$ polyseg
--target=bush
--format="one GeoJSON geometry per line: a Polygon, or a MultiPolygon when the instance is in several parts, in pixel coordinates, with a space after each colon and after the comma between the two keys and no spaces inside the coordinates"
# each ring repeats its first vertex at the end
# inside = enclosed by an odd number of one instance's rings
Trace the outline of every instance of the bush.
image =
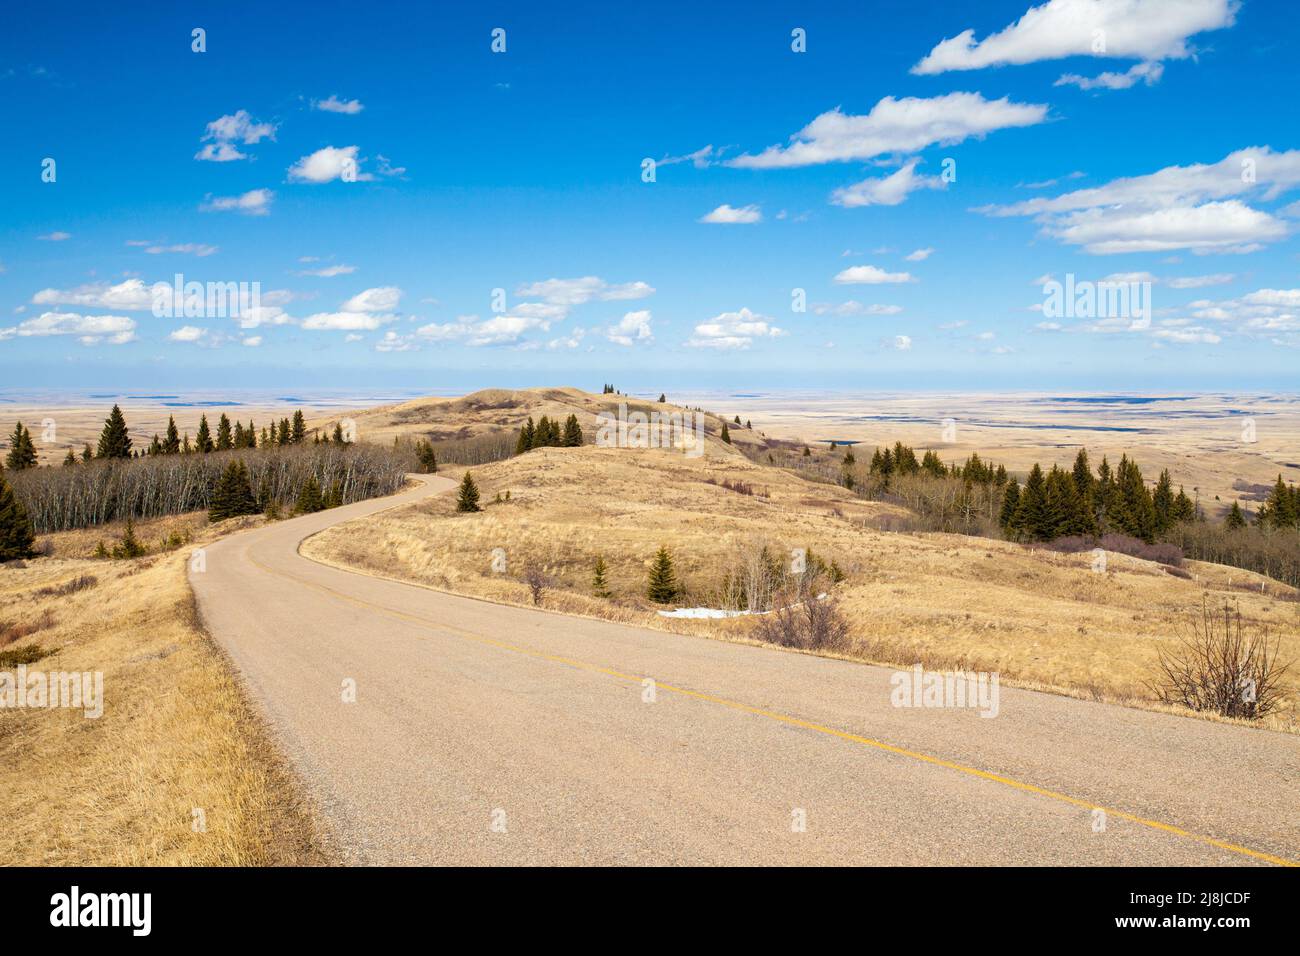
{"type": "Polygon", "coordinates": [[[539,566],[530,562],[525,569],[523,578],[529,589],[533,605],[541,606],[545,589],[550,583],[549,579],[539,566]]]}
{"type": "Polygon", "coordinates": [[[1279,685],[1290,664],[1281,664],[1278,657],[1278,642],[1271,645],[1265,632],[1245,632],[1239,609],[1225,605],[1220,613],[1205,600],[1199,618],[1194,622],[1191,636],[1183,638],[1176,650],[1159,654],[1161,675],[1153,689],[1163,702],[1183,705],[1197,712],[1213,712],[1223,716],[1257,720],[1276,709],[1282,695],[1279,685]]]}
{"type": "Polygon", "coordinates": [[[1076,553],[1101,548],[1107,551],[1123,554],[1177,568],[1182,567],[1183,551],[1175,544],[1168,542],[1147,543],[1138,538],[1117,533],[1108,533],[1098,538],[1090,536],[1067,536],[1042,544],[1045,549],[1065,553],[1076,553]]]}
{"type": "Polygon", "coordinates": [[[836,599],[831,596],[819,596],[819,584],[824,583],[820,575],[805,575],[793,586],[782,590],[775,597],[773,610],[756,618],[755,635],[758,640],[780,646],[811,650],[843,650],[850,642],[848,622],[840,610],[836,599]]]}

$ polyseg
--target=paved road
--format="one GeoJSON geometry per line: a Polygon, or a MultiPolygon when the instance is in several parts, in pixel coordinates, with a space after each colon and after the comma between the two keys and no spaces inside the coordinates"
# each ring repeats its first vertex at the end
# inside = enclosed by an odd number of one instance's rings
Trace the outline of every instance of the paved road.
{"type": "Polygon", "coordinates": [[[969,710],[898,708],[890,704],[892,670],[486,603],[324,566],[298,555],[300,540],[326,527],[448,490],[450,480],[426,477],[414,490],[240,533],[208,548],[206,572],[190,575],[205,623],[230,655],[316,801],[348,862],[371,864],[1260,864],[1300,860],[1300,747],[1295,737],[1002,688],[999,715],[991,720],[969,710]],[[345,682],[355,682],[355,702],[343,701],[345,682]]]}

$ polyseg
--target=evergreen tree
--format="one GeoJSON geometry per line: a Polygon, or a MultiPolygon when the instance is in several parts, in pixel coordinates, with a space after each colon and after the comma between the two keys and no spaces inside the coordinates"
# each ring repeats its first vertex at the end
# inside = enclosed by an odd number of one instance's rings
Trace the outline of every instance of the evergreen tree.
{"type": "Polygon", "coordinates": [[[722,442],[731,445],[732,441],[730,436],[727,422],[724,420],[722,423],[722,427],[720,437],[722,442]]]}
{"type": "Polygon", "coordinates": [[[261,509],[254,495],[248,470],[242,459],[227,463],[214,489],[209,510],[209,520],[218,521],[231,517],[258,513],[261,509]]]}
{"type": "Polygon", "coordinates": [[[678,596],[680,589],[676,579],[673,559],[666,547],[661,546],[649,570],[647,596],[650,601],[660,604],[669,604],[678,596]]]}
{"type": "Polygon", "coordinates": [[[658,399],[658,403],[662,404],[666,402],[666,394],[662,393],[661,394],[658,399]]]}
{"type": "Polygon", "coordinates": [[[1014,537],[1018,531],[1016,521],[1020,499],[1020,489],[1017,481],[1013,478],[1006,488],[999,517],[999,524],[1008,538],[1014,537]]]}
{"type": "Polygon", "coordinates": [[[62,464],[66,467],[75,467],[77,464],[77,457],[70,447],[62,464]]]}
{"type": "Polygon", "coordinates": [[[856,462],[856,460],[852,450],[852,446],[847,446],[845,455],[842,460],[842,464],[844,468],[850,468],[854,466],[856,462]]]}
{"type": "Polygon", "coordinates": [[[516,446],[515,454],[521,454],[533,448],[534,447],[536,428],[531,415],[524,426],[520,431],[516,446]]]}
{"type": "Polygon", "coordinates": [[[128,517],[120,544],[113,547],[111,556],[116,559],[131,559],[141,557],[148,553],[148,549],[138,538],[135,533],[133,517],[128,517]]]}
{"type": "Polygon", "coordinates": [[[1050,532],[1047,508],[1046,479],[1039,464],[1035,462],[1028,476],[1024,488],[1019,497],[1019,503],[1013,521],[1014,527],[1031,540],[1042,540],[1050,532]]]}
{"type": "Polygon", "coordinates": [[[234,447],[231,422],[226,414],[222,413],[219,419],[216,443],[216,450],[221,451],[228,450],[234,447]]]}
{"type": "Polygon", "coordinates": [[[33,467],[37,464],[38,458],[29,430],[24,427],[21,422],[17,422],[9,441],[10,447],[4,464],[11,470],[18,471],[33,467]]]}
{"type": "Polygon", "coordinates": [[[582,429],[575,414],[571,414],[565,422],[562,444],[566,447],[579,447],[583,445],[584,441],[584,437],[582,429]]]}
{"type": "Polygon", "coordinates": [[[437,465],[435,451],[431,443],[427,441],[419,441],[416,446],[416,455],[422,473],[433,474],[437,473],[437,465]]]}
{"type": "Polygon", "coordinates": [[[1076,527],[1076,516],[1078,512],[1078,494],[1071,475],[1054,464],[1048,474],[1045,486],[1045,501],[1043,527],[1041,529],[1041,539],[1049,541],[1067,535],[1077,533],[1081,530],[1076,527]]]}
{"type": "Polygon", "coordinates": [[[93,456],[90,446],[87,444],[83,446],[82,457],[82,462],[88,462],[92,460],[93,456]]]}
{"type": "Polygon", "coordinates": [[[243,423],[236,420],[233,427],[233,431],[231,441],[232,447],[241,449],[245,447],[246,438],[243,423]]]}
{"type": "Polygon", "coordinates": [[[298,444],[302,443],[305,437],[306,431],[305,419],[300,409],[294,412],[291,427],[291,443],[298,444]]]}
{"type": "Polygon", "coordinates": [[[923,456],[920,465],[921,470],[934,477],[938,478],[942,478],[946,476],[947,470],[937,455],[933,450],[927,450],[923,456]]]}
{"type": "Polygon", "coordinates": [[[337,445],[342,445],[346,444],[344,434],[341,426],[341,422],[335,424],[332,437],[332,442],[337,445]]]}
{"type": "Polygon", "coordinates": [[[1144,483],[1138,465],[1123,455],[1116,474],[1117,498],[1117,513],[1113,517],[1115,528],[1123,533],[1150,543],[1154,542],[1156,527],[1156,514],[1151,495],[1144,483]]]}
{"type": "Polygon", "coordinates": [[[279,446],[285,446],[291,443],[292,439],[291,424],[287,417],[281,419],[280,426],[278,432],[277,438],[279,446]]]}
{"type": "Polygon", "coordinates": [[[808,446],[806,444],[803,448],[802,457],[811,457],[811,452],[808,446]]]}
{"type": "Polygon", "coordinates": [[[1153,497],[1153,506],[1155,517],[1154,531],[1156,535],[1162,535],[1170,529],[1175,524],[1175,497],[1172,487],[1172,481],[1168,469],[1164,469],[1160,474],[1153,497]]]}
{"type": "Polygon", "coordinates": [[[1225,519],[1225,526],[1231,530],[1238,530],[1246,527],[1247,523],[1244,515],[1238,501],[1234,501],[1232,506],[1225,519]]]}
{"type": "Polygon", "coordinates": [[[251,418],[245,435],[245,443],[247,448],[254,449],[258,446],[257,438],[257,434],[254,422],[251,418]]]}
{"type": "Polygon", "coordinates": [[[1173,515],[1175,523],[1190,522],[1196,520],[1196,506],[1186,494],[1181,485],[1174,500],[1173,515]]]}
{"type": "Polygon", "coordinates": [[[340,481],[336,480],[332,482],[329,490],[324,497],[324,502],[325,508],[333,508],[341,506],[344,502],[342,485],[340,481]]]}
{"type": "Polygon", "coordinates": [[[741,426],[741,420],[738,414],[734,418],[734,424],[737,426],[741,426]]]}
{"type": "Polygon", "coordinates": [[[180,442],[179,433],[173,416],[169,416],[169,421],[162,444],[162,454],[178,454],[180,451],[180,442]]]}
{"type": "Polygon", "coordinates": [[[300,513],[305,514],[318,512],[324,509],[325,505],[320,486],[313,474],[309,476],[301,486],[296,505],[296,510],[300,513]]]}
{"type": "Polygon", "coordinates": [[[1072,475],[1076,488],[1080,495],[1085,496],[1091,495],[1095,481],[1090,465],[1086,449],[1081,448],[1076,457],[1073,468],[1072,475]]]}
{"type": "Polygon", "coordinates": [[[1277,529],[1291,528],[1300,524],[1300,516],[1297,512],[1293,489],[1288,488],[1279,473],[1277,480],[1264,504],[1259,510],[1258,519],[1261,524],[1277,529]]]}
{"type": "Polygon", "coordinates": [[[34,531],[26,509],[17,498],[6,478],[3,469],[0,469],[0,562],[36,556],[34,531]]]}
{"type": "Polygon", "coordinates": [[[193,452],[188,432],[185,432],[183,436],[181,447],[181,454],[188,455],[193,452]]]}
{"type": "Polygon", "coordinates": [[[204,413],[201,418],[195,441],[196,450],[201,453],[206,454],[212,452],[214,447],[208,422],[204,413]]]}
{"type": "Polygon", "coordinates": [[[149,456],[157,456],[162,454],[162,443],[157,433],[155,433],[152,438],[148,451],[149,456]]]}
{"type": "Polygon", "coordinates": [[[130,458],[132,444],[124,417],[119,406],[115,403],[100,435],[96,456],[102,459],[130,458]]]}
{"type": "Polygon", "coordinates": [[[480,494],[470,472],[466,471],[458,491],[456,510],[462,513],[480,512],[479,502],[480,494]]]}
{"type": "Polygon", "coordinates": [[[592,580],[592,587],[593,595],[599,598],[608,599],[611,595],[607,584],[606,577],[607,568],[602,555],[598,555],[595,562],[592,580]]]}

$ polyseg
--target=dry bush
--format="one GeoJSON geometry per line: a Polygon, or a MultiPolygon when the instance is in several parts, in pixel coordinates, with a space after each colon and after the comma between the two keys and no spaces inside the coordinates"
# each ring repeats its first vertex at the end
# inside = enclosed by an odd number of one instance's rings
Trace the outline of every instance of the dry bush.
{"type": "Polygon", "coordinates": [[[26,623],[8,625],[0,622],[0,648],[30,635],[54,626],[54,618],[52,612],[47,609],[35,619],[26,623]]]}
{"type": "Polygon", "coordinates": [[[439,464],[481,465],[507,459],[514,455],[517,438],[517,430],[507,429],[471,437],[436,440],[432,434],[429,438],[439,464]]]}
{"type": "Polygon", "coordinates": [[[756,618],[754,636],[762,642],[807,650],[832,651],[848,648],[850,641],[848,622],[841,611],[835,598],[829,595],[821,597],[821,589],[818,585],[826,583],[821,575],[810,574],[799,577],[795,583],[779,591],[774,598],[774,606],[771,611],[756,618]]]}
{"type": "Polygon", "coordinates": [[[524,567],[523,580],[529,589],[533,605],[541,606],[545,590],[552,582],[541,567],[531,562],[524,567]]]}
{"type": "Polygon", "coordinates": [[[1108,533],[1099,537],[1074,535],[1061,537],[1038,545],[1044,549],[1064,553],[1077,553],[1100,548],[1104,550],[1158,563],[1171,568],[1180,568],[1184,557],[1179,545],[1168,542],[1147,543],[1138,538],[1118,533],[1108,533]]]}
{"type": "Polygon", "coordinates": [[[92,587],[97,584],[97,577],[87,574],[80,574],[75,577],[59,585],[46,586],[38,589],[33,593],[33,597],[63,597],[92,587]]]}
{"type": "Polygon", "coordinates": [[[1266,632],[1244,630],[1240,609],[1224,605],[1220,613],[1205,600],[1191,636],[1183,638],[1175,651],[1159,651],[1160,680],[1153,688],[1163,702],[1183,705],[1195,711],[1206,711],[1229,717],[1257,720],[1276,710],[1283,696],[1279,684],[1291,665],[1279,662],[1277,642],[1270,643],[1266,632]]]}

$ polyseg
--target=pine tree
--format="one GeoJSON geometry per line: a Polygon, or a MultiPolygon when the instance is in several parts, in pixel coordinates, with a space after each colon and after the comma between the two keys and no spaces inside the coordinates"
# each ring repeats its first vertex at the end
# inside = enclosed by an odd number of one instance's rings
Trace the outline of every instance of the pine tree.
{"type": "Polygon", "coordinates": [[[575,414],[571,414],[565,422],[562,444],[566,447],[579,447],[583,445],[584,441],[584,437],[582,429],[575,414]]]}
{"type": "Polygon", "coordinates": [[[324,497],[324,504],[325,508],[333,508],[341,506],[344,502],[342,485],[340,481],[336,480],[332,482],[329,490],[324,497]]]}
{"type": "Polygon", "coordinates": [[[1225,518],[1225,526],[1230,530],[1238,530],[1246,527],[1247,523],[1244,515],[1238,501],[1234,501],[1232,506],[1225,518]]]}
{"type": "Polygon", "coordinates": [[[806,444],[803,448],[802,457],[811,457],[811,452],[808,446],[806,444]]]}
{"type": "Polygon", "coordinates": [[[221,451],[228,450],[234,447],[231,422],[226,414],[222,413],[219,419],[216,443],[216,450],[221,451]]]}
{"type": "Polygon", "coordinates": [[[303,514],[313,513],[321,511],[325,506],[320,486],[313,474],[309,476],[301,486],[296,505],[296,510],[303,514]]]}
{"type": "Polygon", "coordinates": [[[36,556],[34,531],[26,509],[16,496],[6,478],[3,469],[0,469],[0,562],[36,556]]]}
{"type": "Polygon", "coordinates": [[[1077,532],[1075,525],[1075,516],[1077,512],[1078,496],[1071,474],[1064,471],[1054,464],[1047,477],[1045,484],[1045,499],[1043,523],[1039,536],[1048,541],[1077,532]]]}
{"type": "Polygon", "coordinates": [[[1117,497],[1117,512],[1114,516],[1114,527],[1123,533],[1150,543],[1154,542],[1156,527],[1156,514],[1151,495],[1144,483],[1138,465],[1123,455],[1116,475],[1117,497]]]}
{"type": "Polygon", "coordinates": [[[1168,469],[1163,469],[1160,475],[1152,498],[1155,518],[1154,530],[1156,535],[1162,535],[1170,529],[1175,522],[1174,508],[1175,498],[1172,486],[1172,481],[1168,469]]]}
{"type": "Polygon", "coordinates": [[[116,559],[129,559],[141,557],[148,553],[148,549],[138,538],[135,533],[133,518],[128,517],[120,544],[113,547],[111,556],[116,559]]]}
{"type": "Polygon", "coordinates": [[[185,432],[183,436],[181,447],[181,454],[188,455],[193,452],[188,432],[185,432]]]}
{"type": "Polygon", "coordinates": [[[437,473],[437,465],[435,451],[431,443],[427,441],[419,441],[416,446],[416,454],[420,467],[422,473],[433,474],[437,473]]]}
{"type": "Polygon", "coordinates": [[[1186,494],[1181,485],[1174,500],[1173,515],[1175,523],[1184,523],[1196,520],[1196,506],[1186,494]]]}
{"type": "Polygon", "coordinates": [[[169,416],[169,421],[162,444],[162,454],[178,454],[180,451],[180,441],[178,429],[173,416],[169,416]]]}
{"type": "Polygon", "coordinates": [[[332,442],[337,445],[341,445],[346,444],[342,427],[341,422],[335,424],[332,437],[332,442]]]}
{"type": "Polygon", "coordinates": [[[212,452],[214,447],[208,422],[205,415],[201,415],[199,427],[196,435],[195,444],[196,450],[201,453],[206,454],[212,452]]]}
{"type": "Polygon", "coordinates": [[[119,406],[115,404],[106,420],[99,439],[96,457],[103,459],[127,458],[131,456],[131,443],[124,417],[119,406]]]}
{"type": "Polygon", "coordinates": [[[1049,533],[1046,494],[1046,480],[1040,465],[1035,462],[1028,476],[1013,521],[1014,526],[1031,540],[1042,540],[1049,533]]]}
{"type": "Polygon", "coordinates": [[[722,442],[731,445],[732,441],[730,436],[727,422],[724,420],[722,423],[722,427],[720,437],[722,442]]]}
{"type": "Polygon", "coordinates": [[[88,462],[92,460],[93,456],[90,446],[87,444],[83,446],[82,457],[82,462],[88,462]]]}
{"type": "Polygon", "coordinates": [[[1279,474],[1277,480],[1266,501],[1259,511],[1259,522],[1277,529],[1290,528],[1300,523],[1300,517],[1297,513],[1293,494],[1279,474]]]}
{"type": "Polygon", "coordinates": [[[254,449],[258,446],[257,438],[257,434],[254,422],[251,418],[245,436],[246,448],[254,449]]]}
{"type": "Polygon", "coordinates": [[[10,447],[5,462],[6,467],[17,472],[37,465],[38,457],[29,430],[24,427],[21,422],[17,422],[13,433],[10,438],[10,447]]]}
{"type": "Polygon", "coordinates": [[[672,603],[680,591],[676,578],[672,556],[665,546],[661,546],[649,570],[647,596],[650,601],[660,604],[672,603]]]}
{"type": "Polygon", "coordinates": [[[152,438],[148,451],[149,456],[157,456],[162,454],[162,443],[160,438],[156,432],[152,438]]]}
{"type": "Polygon", "coordinates": [[[248,470],[242,459],[227,463],[214,489],[209,510],[209,520],[218,521],[232,517],[258,513],[261,509],[254,495],[248,470]]]}
{"type": "Polygon", "coordinates": [[[605,562],[602,555],[598,555],[595,562],[592,580],[592,591],[594,596],[604,599],[607,599],[612,596],[607,584],[606,575],[607,570],[605,562]]]}
{"type": "Polygon", "coordinates": [[[280,425],[277,438],[279,446],[285,446],[291,443],[292,439],[291,424],[287,417],[281,419],[280,425]]]}
{"type": "Polygon", "coordinates": [[[662,404],[666,402],[666,394],[662,392],[658,399],[658,403],[662,404]]]}
{"type": "Polygon", "coordinates": [[[480,494],[470,472],[466,471],[461,483],[458,493],[456,511],[463,513],[480,512],[479,502],[480,494]]]}
{"type": "Polygon", "coordinates": [[[298,444],[302,443],[305,437],[306,431],[305,419],[300,409],[294,412],[291,427],[291,443],[298,444]]]}
{"type": "Polygon", "coordinates": [[[63,462],[63,467],[75,467],[78,462],[76,455],[70,447],[63,462]]]}

